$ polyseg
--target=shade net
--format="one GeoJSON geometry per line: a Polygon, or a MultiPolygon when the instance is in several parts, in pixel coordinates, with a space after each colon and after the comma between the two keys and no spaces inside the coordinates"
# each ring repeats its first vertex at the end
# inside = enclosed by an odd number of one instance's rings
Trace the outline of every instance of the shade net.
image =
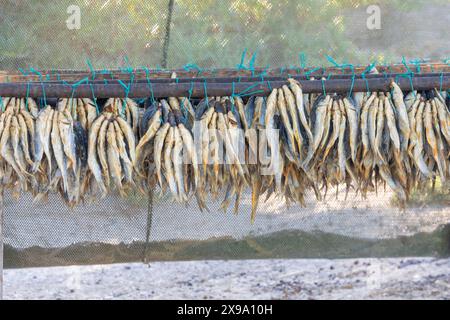
{"type": "MultiPolygon", "coordinates": [[[[450,21],[448,1],[379,1],[381,26],[372,30],[367,25],[369,1],[208,1],[174,0],[169,35],[166,29],[169,1],[129,1],[123,0],[22,2],[1,0],[0,70],[30,69],[110,69],[124,66],[162,68],[164,64],[164,43],[167,38],[166,68],[207,68],[268,67],[328,65],[327,54],[338,62],[366,65],[372,62],[380,64],[398,62],[404,57],[408,62],[427,58],[444,61],[450,56],[448,25],[450,21]],[[66,22],[72,14],[66,11],[72,4],[80,8],[80,29],[69,30],[66,22]]],[[[317,201],[314,194],[306,193],[306,207],[287,203],[281,198],[261,198],[255,222],[250,223],[251,195],[249,191],[243,194],[237,215],[233,213],[234,198],[227,213],[220,209],[223,193],[216,199],[207,196],[210,212],[201,212],[193,199],[186,205],[176,203],[165,193],[155,190],[150,211],[148,195],[132,194],[125,198],[113,194],[101,200],[69,209],[57,195],[50,196],[47,202],[35,203],[29,194],[22,194],[17,201],[8,191],[4,200],[5,267],[17,267],[167,260],[268,258],[319,258],[431,255],[448,255],[449,230],[443,226],[450,221],[449,192],[442,188],[432,191],[430,186],[415,192],[405,210],[398,209],[394,195],[387,186],[379,185],[377,193],[371,192],[365,200],[351,189],[346,197],[345,186],[328,190],[325,200],[317,201]]]]}

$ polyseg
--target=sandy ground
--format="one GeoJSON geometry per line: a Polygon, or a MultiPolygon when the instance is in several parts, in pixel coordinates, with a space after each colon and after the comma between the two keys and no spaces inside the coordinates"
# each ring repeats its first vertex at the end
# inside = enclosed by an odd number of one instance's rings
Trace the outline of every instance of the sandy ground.
{"type": "MultiPolygon", "coordinates": [[[[236,238],[270,233],[283,230],[291,230],[311,231],[316,230],[355,237],[379,239],[432,231],[438,226],[450,222],[450,211],[448,207],[434,207],[412,208],[403,212],[390,206],[391,192],[371,193],[366,201],[351,192],[346,201],[342,189],[337,199],[334,190],[330,190],[326,201],[318,202],[311,196],[307,197],[307,208],[294,205],[288,208],[284,202],[277,199],[272,199],[265,203],[261,201],[255,223],[250,223],[251,198],[248,193],[242,197],[239,214],[235,215],[231,212],[233,204],[226,214],[218,209],[218,204],[209,203],[211,213],[198,211],[194,200],[188,207],[162,199],[155,201],[150,240],[157,241],[176,239],[208,239],[213,237],[230,236],[236,238]]],[[[77,207],[73,210],[66,208],[57,197],[44,204],[34,204],[25,195],[18,203],[7,197],[5,201],[5,242],[17,248],[24,248],[32,246],[51,247],[62,247],[81,242],[127,243],[144,240],[147,220],[146,199],[141,199],[136,203],[114,197],[109,197],[95,204],[77,207]]]]}
{"type": "Polygon", "coordinates": [[[118,264],[114,265],[62,267],[6,270],[4,276],[4,299],[11,299],[450,299],[450,259],[416,258],[386,259],[306,260],[302,259],[288,260],[197,261],[187,262],[161,262],[148,265],[140,264],[118,264]]]}

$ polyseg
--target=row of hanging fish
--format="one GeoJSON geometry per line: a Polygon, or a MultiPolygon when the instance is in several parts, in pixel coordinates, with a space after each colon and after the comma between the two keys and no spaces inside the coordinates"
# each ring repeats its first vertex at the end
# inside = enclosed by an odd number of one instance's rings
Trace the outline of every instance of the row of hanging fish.
{"type": "Polygon", "coordinates": [[[274,89],[268,96],[252,96],[244,100],[240,97],[206,97],[197,103],[183,97],[172,97],[155,101],[146,101],[144,109],[131,99],[110,98],[101,106],[90,99],[60,99],[55,107],[47,106],[39,109],[33,99],[3,98],[0,119],[0,173],[3,186],[12,190],[17,196],[22,192],[30,192],[36,200],[45,199],[49,193],[59,192],[69,207],[84,201],[103,197],[114,191],[125,197],[131,190],[139,190],[144,193],[158,185],[163,192],[169,192],[177,202],[187,203],[194,198],[201,210],[207,210],[208,195],[215,201],[222,196],[221,207],[225,212],[234,199],[234,212],[238,212],[242,194],[247,190],[251,190],[252,204],[252,219],[254,219],[260,198],[281,197],[288,203],[305,204],[305,195],[311,191],[319,201],[325,197],[329,188],[345,184],[347,193],[351,189],[365,197],[368,192],[378,191],[380,185],[389,186],[404,204],[412,189],[431,180],[438,179],[445,184],[450,177],[450,116],[447,93],[435,90],[426,92],[410,92],[405,96],[393,81],[389,92],[354,93],[351,97],[334,94],[305,94],[296,80],[290,78],[283,87],[274,89]]]}
{"type": "Polygon", "coordinates": [[[136,164],[139,168],[146,162],[146,171],[140,174],[160,185],[161,190],[169,190],[178,201],[187,202],[194,195],[201,210],[206,209],[206,194],[215,199],[224,192],[225,196],[220,207],[226,211],[234,197],[234,211],[238,213],[240,201],[243,191],[250,188],[252,195],[252,219],[254,218],[261,195],[267,199],[273,196],[283,197],[287,203],[298,203],[305,206],[305,194],[311,190],[319,201],[325,197],[329,188],[346,185],[346,198],[350,189],[364,197],[370,192],[378,192],[380,185],[392,189],[402,204],[406,203],[412,189],[437,178],[445,184],[450,177],[450,149],[449,133],[450,114],[445,91],[411,92],[405,97],[396,83],[392,81],[389,92],[356,93],[351,96],[343,96],[336,94],[304,94],[299,83],[291,78],[284,87],[275,89],[266,97],[250,97],[245,103],[240,97],[212,97],[203,99],[195,108],[195,118],[188,112],[188,118],[184,119],[178,107],[174,108],[164,100],[152,106],[151,117],[145,139],[141,141],[136,164]],[[195,152],[187,146],[176,148],[170,128],[186,124],[190,131],[189,140],[194,139],[195,152]],[[185,147],[191,160],[176,170],[176,157],[185,147]],[[163,113],[162,122],[157,122],[163,113]]]}

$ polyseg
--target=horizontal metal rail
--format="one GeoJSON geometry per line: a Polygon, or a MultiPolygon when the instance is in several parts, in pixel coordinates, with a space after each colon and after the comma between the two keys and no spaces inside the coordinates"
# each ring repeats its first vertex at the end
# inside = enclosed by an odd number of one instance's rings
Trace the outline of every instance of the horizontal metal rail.
{"type": "MultiPolygon", "coordinates": [[[[134,68],[117,70],[44,70],[32,73],[26,74],[16,71],[0,71],[0,82],[10,82],[33,81],[46,80],[50,81],[57,80],[75,81],[80,80],[85,77],[98,80],[125,79],[132,76],[139,79],[154,78],[171,78],[174,73],[180,78],[191,78],[195,77],[210,78],[239,77],[253,77],[261,75],[272,77],[294,75],[308,75],[316,77],[341,74],[345,75],[360,74],[366,70],[367,66],[355,66],[354,68],[348,67],[312,67],[302,68],[298,67],[280,68],[255,68],[254,70],[230,68],[214,69],[187,69],[159,70],[139,68],[134,68]]],[[[450,72],[450,64],[439,62],[429,62],[431,63],[411,64],[396,64],[385,66],[375,66],[380,73],[400,73],[413,72],[417,73],[450,72]]]]}
{"type": "MultiPolygon", "coordinates": [[[[157,98],[175,96],[188,96],[195,98],[208,96],[253,95],[267,95],[274,88],[279,88],[288,82],[284,80],[279,81],[238,82],[228,83],[185,82],[179,83],[174,82],[168,83],[152,83],[151,87],[148,83],[141,83],[131,84],[126,88],[121,84],[116,83],[104,84],[95,83],[81,84],[74,90],[68,85],[49,83],[0,83],[0,96],[27,97],[46,97],[50,98],[69,97],[91,97],[100,98],[117,97],[144,98],[153,96],[157,98]]],[[[319,93],[323,92],[338,93],[347,93],[351,90],[355,92],[376,91],[387,91],[393,78],[376,77],[378,78],[360,79],[310,80],[300,80],[304,93],[319,93]]],[[[446,90],[450,88],[450,75],[443,76],[417,77],[401,77],[396,80],[402,90],[409,91],[413,89],[418,90],[427,90],[435,88],[446,90]]]]}
{"type": "MultiPolygon", "coordinates": [[[[106,80],[90,80],[87,78],[82,79],[81,82],[55,80],[43,82],[54,84],[76,85],[88,81],[93,84],[110,84],[119,83],[119,79],[126,85],[138,83],[145,83],[149,84],[160,83],[187,83],[196,82],[219,83],[246,82],[285,81],[287,77],[285,76],[273,76],[269,77],[263,76],[257,77],[227,77],[209,78],[205,77],[197,78],[166,78],[146,79],[128,78],[124,79],[122,78],[106,80]]],[[[352,75],[342,74],[330,75],[326,77],[314,77],[302,75],[290,75],[289,77],[298,80],[310,80],[314,79],[319,80],[323,78],[327,80],[346,79],[363,79],[390,78],[397,79],[401,77],[441,77],[450,76],[450,72],[435,73],[405,74],[401,73],[387,74],[364,74],[366,75],[356,74],[352,75]]],[[[41,84],[41,81],[21,81],[12,83],[28,83],[32,84],[37,83],[41,84]]]]}

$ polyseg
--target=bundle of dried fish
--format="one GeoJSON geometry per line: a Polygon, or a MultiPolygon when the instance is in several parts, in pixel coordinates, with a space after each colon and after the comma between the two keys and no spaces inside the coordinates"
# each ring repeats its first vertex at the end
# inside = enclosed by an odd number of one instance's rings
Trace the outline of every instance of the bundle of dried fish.
{"type": "Polygon", "coordinates": [[[102,198],[111,190],[115,188],[121,196],[125,196],[131,187],[135,185],[133,178],[133,164],[136,158],[135,139],[136,139],[131,126],[119,113],[115,104],[107,104],[103,107],[103,111],[93,122],[89,132],[88,145],[88,155],[87,160],[89,169],[92,174],[101,193],[102,198]]]}
{"type": "Polygon", "coordinates": [[[96,107],[94,103],[91,99],[87,98],[65,98],[58,101],[57,109],[62,112],[66,110],[69,112],[72,117],[73,121],[78,121],[84,130],[89,130],[93,122],[97,116],[97,111],[96,107]]]}
{"type": "Polygon", "coordinates": [[[49,192],[59,192],[67,205],[72,206],[77,204],[82,200],[87,188],[88,174],[86,165],[87,157],[87,131],[83,128],[81,124],[73,119],[70,109],[65,107],[64,101],[59,101],[57,110],[48,105],[40,111],[36,120],[35,153],[35,162],[31,172],[38,177],[38,185],[35,200],[39,200],[47,197],[49,192]]]}
{"type": "Polygon", "coordinates": [[[31,191],[34,193],[37,183],[36,178],[30,173],[36,158],[36,148],[34,139],[35,135],[35,118],[38,113],[38,108],[34,100],[29,98],[25,99],[13,98],[2,98],[2,102],[0,120],[0,176],[3,186],[13,189],[15,197],[18,197],[21,191],[31,191]]]}
{"type": "Polygon", "coordinates": [[[120,115],[124,119],[125,119],[128,124],[132,129],[135,136],[137,136],[140,116],[140,109],[135,101],[131,99],[127,98],[124,99],[120,98],[109,98],[104,105],[103,109],[110,110],[116,114],[120,115]]]}

